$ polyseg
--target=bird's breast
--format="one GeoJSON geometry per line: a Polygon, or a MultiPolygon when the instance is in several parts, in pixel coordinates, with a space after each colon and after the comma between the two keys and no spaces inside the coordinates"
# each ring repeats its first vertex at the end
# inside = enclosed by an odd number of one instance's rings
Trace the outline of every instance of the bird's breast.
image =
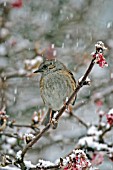
{"type": "Polygon", "coordinates": [[[74,90],[75,88],[74,82],[75,83],[72,79],[71,74],[69,77],[67,73],[66,73],[61,70],[62,71],[52,73],[45,76],[42,76],[40,83],[40,89],[41,95],[46,105],[54,110],[59,110],[62,106],[63,105],[65,100],[66,100],[66,97],[70,97],[70,96],[74,90]]]}

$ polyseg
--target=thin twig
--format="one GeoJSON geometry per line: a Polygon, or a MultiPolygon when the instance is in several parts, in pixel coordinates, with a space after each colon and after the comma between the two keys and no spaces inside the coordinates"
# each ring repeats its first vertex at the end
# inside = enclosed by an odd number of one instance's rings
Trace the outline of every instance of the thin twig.
{"type": "Polygon", "coordinates": [[[33,124],[29,125],[25,124],[27,125],[22,124],[10,123],[12,124],[7,125],[12,128],[12,127],[25,128],[30,128],[36,132],[36,133],[40,131],[40,130],[37,126],[33,124]]]}
{"type": "Polygon", "coordinates": [[[43,170],[50,169],[57,169],[58,170],[60,167],[60,165],[55,165],[51,166],[43,167],[38,166],[35,168],[31,168],[28,170],[39,170],[42,169],[40,170],[45,169],[43,170]]]}
{"type": "Polygon", "coordinates": [[[74,111],[80,108],[82,107],[80,106],[84,106],[88,101],[88,99],[84,100],[83,102],[83,100],[78,103],[74,106],[73,105],[73,109],[74,111]]]}
{"type": "Polygon", "coordinates": [[[0,108],[1,110],[5,110],[7,104],[6,101],[6,96],[5,92],[6,84],[5,80],[1,77],[0,83],[1,93],[0,92],[1,98],[1,104],[0,108]]]}
{"type": "Polygon", "coordinates": [[[105,130],[104,129],[100,137],[102,138],[105,134],[113,128],[113,124],[111,127],[110,125],[108,129],[107,127],[105,130]]]}
{"type": "Polygon", "coordinates": [[[39,128],[34,126],[34,125],[31,124],[31,125],[17,124],[12,124],[11,126],[17,127],[21,127],[21,128],[25,127],[26,128],[30,128],[35,129],[33,128],[39,129],[39,128]]]}
{"type": "Polygon", "coordinates": [[[22,139],[16,134],[13,134],[4,132],[0,132],[0,135],[8,136],[9,137],[17,138],[20,139],[18,138],[22,139]]]}
{"type": "Polygon", "coordinates": [[[78,120],[78,122],[79,122],[84,126],[87,128],[88,128],[88,125],[80,118],[72,112],[69,114],[78,120]]]}

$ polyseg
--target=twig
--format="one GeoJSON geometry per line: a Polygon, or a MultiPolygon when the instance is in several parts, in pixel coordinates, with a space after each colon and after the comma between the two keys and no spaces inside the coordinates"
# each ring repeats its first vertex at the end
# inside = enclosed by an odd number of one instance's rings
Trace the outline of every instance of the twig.
{"type": "Polygon", "coordinates": [[[0,83],[1,93],[0,92],[1,98],[1,104],[0,108],[1,110],[5,110],[7,104],[6,103],[6,96],[5,92],[6,84],[5,80],[1,77],[0,83]]]}
{"type": "Polygon", "coordinates": [[[39,170],[42,169],[40,170],[45,169],[43,170],[50,169],[57,169],[58,170],[60,167],[60,165],[55,165],[51,166],[43,167],[38,166],[35,168],[31,168],[28,170],[39,170]]]}
{"type": "Polygon", "coordinates": [[[0,135],[2,135],[15,138],[21,138],[17,136],[19,135],[15,134],[12,134],[4,132],[0,132],[0,135]]]}
{"type": "Polygon", "coordinates": [[[88,126],[85,122],[72,112],[69,114],[78,120],[78,122],[79,122],[84,126],[87,128],[88,128],[88,126]]]}
{"type": "Polygon", "coordinates": [[[31,125],[18,124],[11,124],[11,128],[13,125],[13,127],[17,127],[24,128],[22,127],[28,128],[35,129],[35,128],[39,130],[39,128],[34,125],[31,124],[31,125]]]}
{"type": "Polygon", "coordinates": [[[29,125],[31,124],[26,125],[28,124],[24,125],[25,124],[17,124],[12,121],[13,122],[11,122],[8,124],[6,125],[8,126],[12,128],[12,127],[25,128],[30,128],[35,131],[35,133],[39,132],[41,130],[37,127],[38,123],[37,125],[33,124],[29,125]]]}
{"type": "Polygon", "coordinates": [[[3,119],[3,123],[4,124],[0,125],[0,132],[4,130],[5,130],[7,122],[7,119],[5,118],[3,119]]]}
{"type": "Polygon", "coordinates": [[[111,127],[110,125],[108,129],[107,127],[105,130],[104,129],[100,137],[102,138],[105,134],[113,128],[113,124],[111,127]]]}
{"type": "Polygon", "coordinates": [[[74,111],[80,108],[80,107],[85,105],[86,103],[87,105],[88,99],[85,100],[83,102],[83,100],[78,103],[74,106],[73,105],[73,109],[74,111]]]}

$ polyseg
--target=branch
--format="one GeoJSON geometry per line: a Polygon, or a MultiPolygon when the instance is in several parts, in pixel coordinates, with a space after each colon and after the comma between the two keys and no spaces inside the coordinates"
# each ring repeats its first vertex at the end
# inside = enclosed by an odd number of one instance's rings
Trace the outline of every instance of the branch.
{"type": "MultiPolygon", "coordinates": [[[[71,96],[66,103],[61,109],[57,115],[56,116],[55,120],[58,121],[58,120],[61,116],[67,107],[71,102],[73,99],[77,94],[77,93],[83,85],[87,77],[91,71],[94,65],[94,60],[93,58],[88,68],[81,81],[77,86],[77,87],[71,96]]],[[[22,159],[22,162],[26,153],[29,149],[31,147],[40,139],[45,132],[47,132],[51,125],[51,123],[48,123],[46,127],[38,134],[36,136],[31,142],[27,144],[25,148],[23,150],[21,155],[22,159]]]]}
{"type": "Polygon", "coordinates": [[[60,117],[63,113],[67,107],[71,102],[73,99],[77,94],[80,89],[84,84],[86,80],[86,79],[91,71],[95,63],[94,62],[95,58],[94,60],[93,58],[87,70],[86,71],[86,72],[83,77],[82,79],[78,84],[75,90],[64,106],[60,109],[59,113],[57,114],[55,119],[57,120],[55,121],[58,121],[60,117]]]}
{"type": "Polygon", "coordinates": [[[50,128],[51,124],[49,122],[46,127],[39,133],[38,133],[34,139],[26,145],[26,146],[22,151],[22,153],[21,156],[23,162],[23,159],[26,153],[29,149],[30,148],[39,140],[46,131],[50,128]]]}

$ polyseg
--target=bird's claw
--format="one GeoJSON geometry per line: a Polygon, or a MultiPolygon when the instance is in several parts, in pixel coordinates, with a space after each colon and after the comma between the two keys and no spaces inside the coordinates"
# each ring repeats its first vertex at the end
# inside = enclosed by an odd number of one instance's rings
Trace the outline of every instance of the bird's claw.
{"type": "Polygon", "coordinates": [[[53,129],[56,129],[58,124],[58,121],[56,119],[52,118],[50,122],[52,126],[53,129]]]}

